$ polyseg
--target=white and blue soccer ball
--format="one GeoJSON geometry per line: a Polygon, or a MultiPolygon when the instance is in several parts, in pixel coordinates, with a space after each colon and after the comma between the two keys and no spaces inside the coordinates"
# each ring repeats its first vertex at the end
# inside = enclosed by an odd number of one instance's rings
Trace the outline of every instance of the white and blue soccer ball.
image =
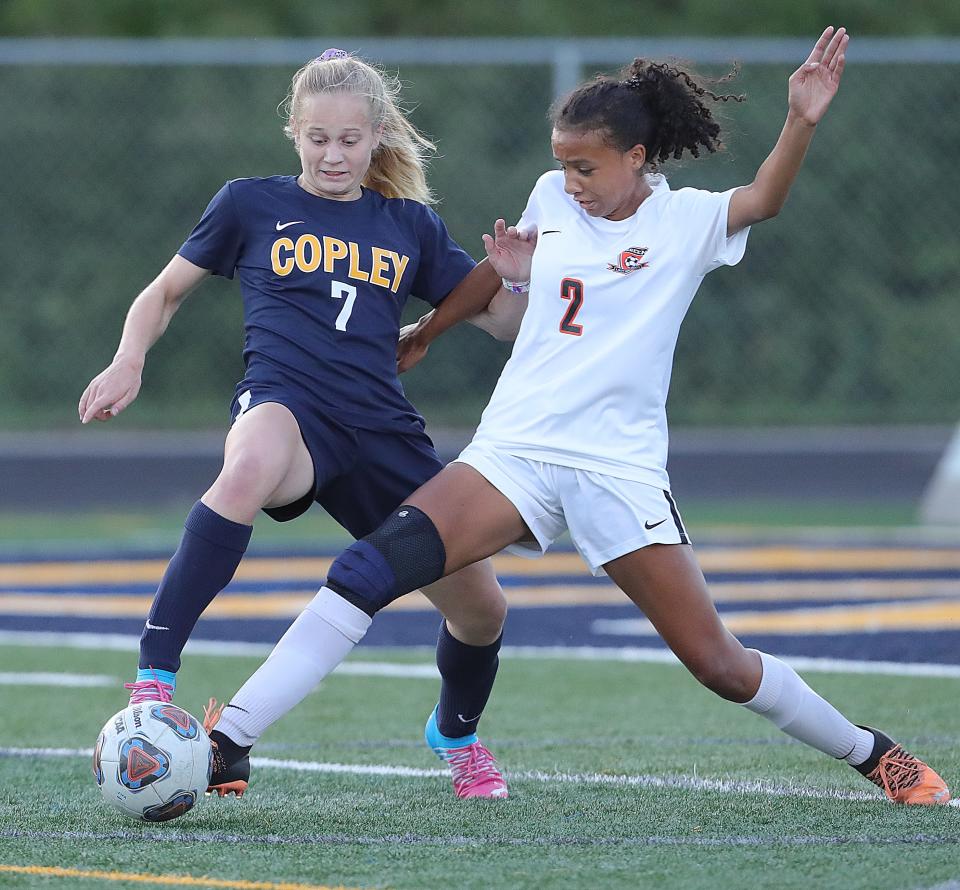
{"type": "Polygon", "coordinates": [[[93,774],[104,800],[126,816],[151,822],[167,821],[179,817],[194,807],[206,791],[212,768],[212,754],[210,740],[199,721],[184,710],[170,703],[145,702],[129,706],[109,719],[98,737],[93,756],[93,774]]]}

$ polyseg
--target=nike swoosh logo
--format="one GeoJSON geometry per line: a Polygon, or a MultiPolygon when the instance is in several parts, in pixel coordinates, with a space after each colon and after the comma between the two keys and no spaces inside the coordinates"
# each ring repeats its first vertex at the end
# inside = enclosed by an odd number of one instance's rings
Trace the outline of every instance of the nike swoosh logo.
{"type": "Polygon", "coordinates": [[[276,231],[281,231],[290,226],[302,224],[306,221],[296,220],[291,222],[282,223],[279,221],[277,221],[276,226],[276,231]]]}
{"type": "Polygon", "coordinates": [[[241,712],[249,714],[248,710],[240,706],[235,705],[231,703],[229,703],[225,706],[224,710],[231,708],[241,711],[241,712]]]}
{"type": "Polygon", "coordinates": [[[145,627],[149,630],[162,631],[169,631],[171,628],[164,626],[158,626],[151,623],[148,618],[145,623],[145,627]]]}
{"type": "Polygon", "coordinates": [[[644,526],[646,530],[651,530],[662,524],[668,520],[666,518],[652,524],[648,521],[645,522],[644,526]]]}
{"type": "Polygon", "coordinates": [[[561,233],[561,230],[545,230],[539,234],[543,235],[555,233],[561,233]]]}
{"type": "Polygon", "coordinates": [[[457,716],[460,721],[466,724],[467,723],[473,722],[479,719],[482,714],[482,711],[481,713],[472,718],[465,718],[460,714],[458,712],[457,716]]]}

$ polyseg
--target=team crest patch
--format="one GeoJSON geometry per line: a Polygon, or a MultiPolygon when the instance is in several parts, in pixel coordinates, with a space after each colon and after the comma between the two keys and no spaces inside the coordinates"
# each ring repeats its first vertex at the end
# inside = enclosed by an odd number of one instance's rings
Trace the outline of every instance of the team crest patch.
{"type": "Polygon", "coordinates": [[[608,264],[607,269],[613,271],[624,274],[648,267],[649,263],[644,261],[643,258],[648,249],[644,247],[632,247],[620,253],[616,264],[612,263],[608,264]]]}

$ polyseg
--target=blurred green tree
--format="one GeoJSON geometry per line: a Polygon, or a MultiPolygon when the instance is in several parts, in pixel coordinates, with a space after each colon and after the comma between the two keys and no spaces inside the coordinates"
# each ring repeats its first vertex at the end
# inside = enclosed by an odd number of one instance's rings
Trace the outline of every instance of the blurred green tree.
{"type": "Polygon", "coordinates": [[[896,0],[791,0],[756,0],[747,5],[739,0],[609,0],[591,4],[576,0],[490,0],[482,3],[464,3],[460,0],[353,0],[349,3],[318,3],[314,0],[205,0],[16,0],[0,3],[0,35],[18,36],[300,36],[328,34],[338,36],[391,36],[536,35],[545,36],[708,35],[807,35],[830,23],[843,24],[854,34],[902,36],[960,34],[960,5],[954,0],[914,0],[908,6],[896,0]]]}

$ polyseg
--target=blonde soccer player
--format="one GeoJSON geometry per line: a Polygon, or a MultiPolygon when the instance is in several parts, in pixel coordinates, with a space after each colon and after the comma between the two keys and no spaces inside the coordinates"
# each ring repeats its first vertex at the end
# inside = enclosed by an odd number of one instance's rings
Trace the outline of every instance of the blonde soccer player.
{"type": "MultiPolygon", "coordinates": [[[[496,336],[499,277],[486,261],[476,267],[433,210],[423,162],[432,144],[414,129],[397,103],[399,84],[374,67],[341,50],[331,49],[308,63],[292,79],[285,130],[300,158],[300,173],[229,181],[214,197],[194,230],[158,277],[137,297],[128,313],[115,359],[87,387],[78,405],[82,422],[112,420],[137,397],[147,351],[162,334],[188,293],[210,274],[239,278],[244,308],[245,374],[234,392],[222,471],[188,514],[182,539],[162,578],[142,633],[137,678],[128,685],[131,703],[172,700],[184,645],[202,612],[235,575],[261,509],[275,521],[293,520],[318,502],[358,540],[372,533],[408,495],[443,468],[417,410],[407,401],[398,378],[397,348],[402,308],[411,294],[439,307],[446,302],[496,336]]],[[[440,716],[447,733],[483,768],[452,769],[459,797],[504,797],[508,787],[475,733],[497,671],[505,601],[490,564],[482,561],[441,580],[442,564],[425,593],[443,614],[436,652],[441,675],[440,716]]],[[[244,794],[250,774],[245,758],[211,784],[220,793],[244,794]]],[[[343,624],[340,629],[356,643],[362,635],[362,621],[343,624]]]]}

